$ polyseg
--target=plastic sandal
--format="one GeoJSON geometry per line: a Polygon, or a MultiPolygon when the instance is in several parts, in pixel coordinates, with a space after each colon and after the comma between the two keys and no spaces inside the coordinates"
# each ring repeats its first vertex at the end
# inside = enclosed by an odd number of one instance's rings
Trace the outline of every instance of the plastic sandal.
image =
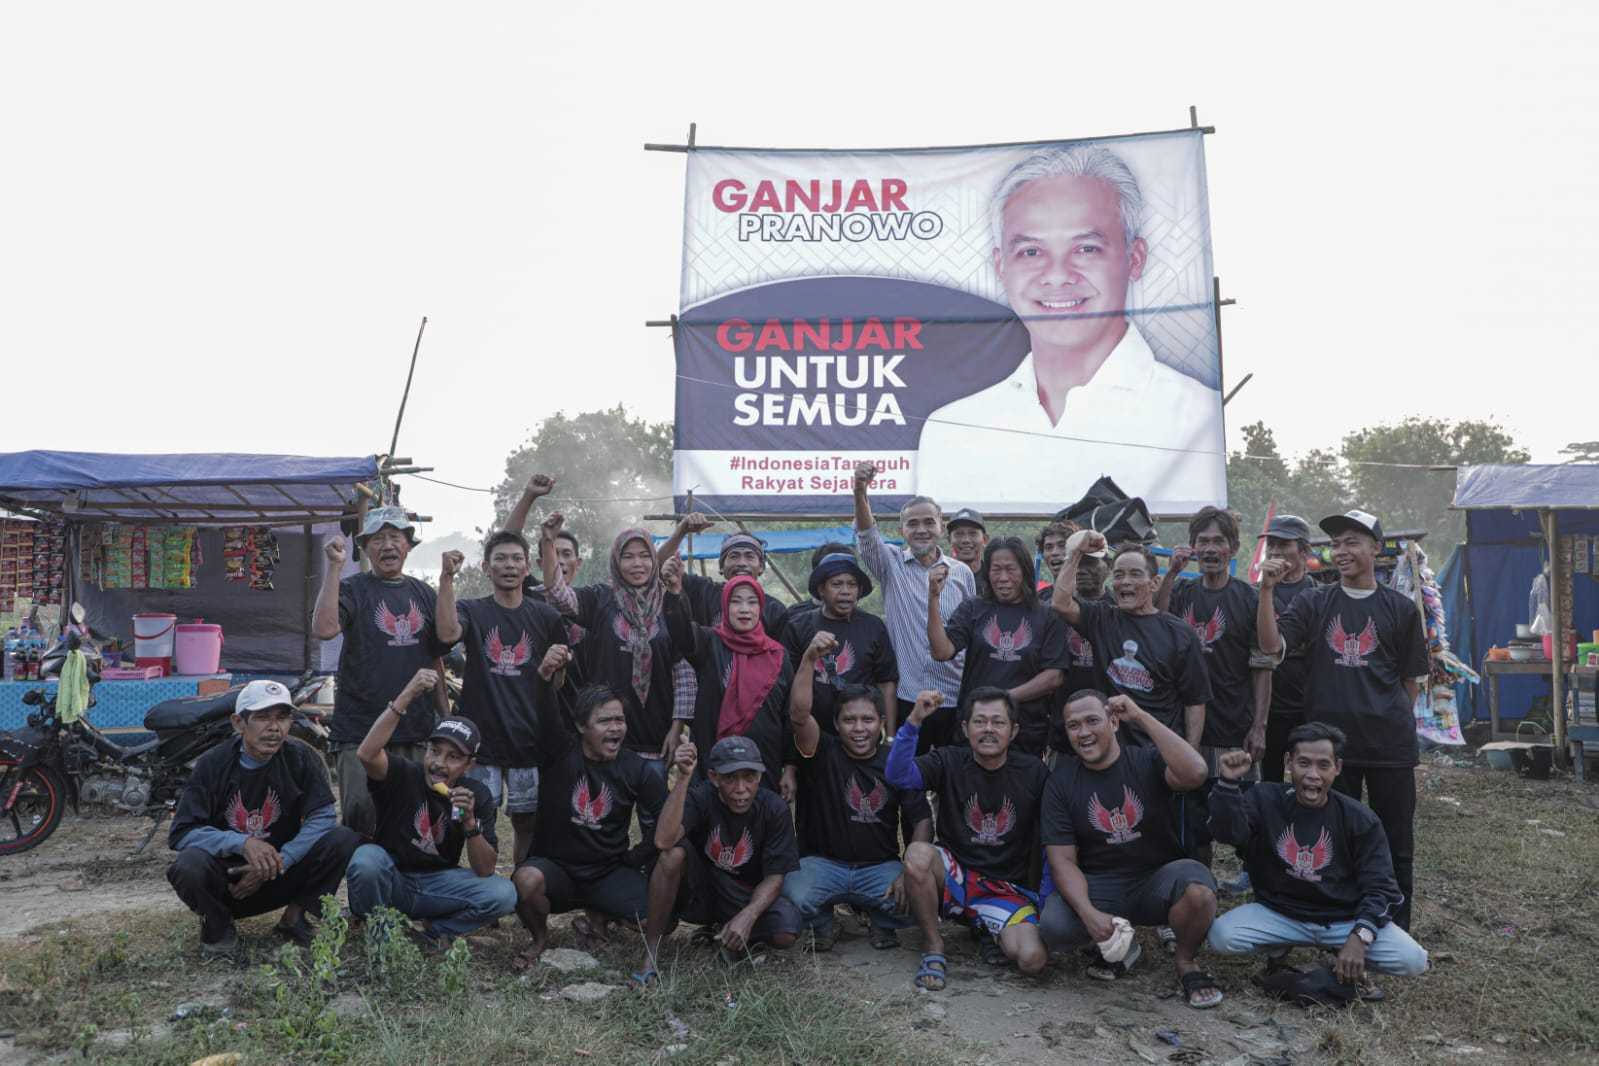
{"type": "Polygon", "coordinates": [[[915,986],[930,991],[942,991],[947,985],[947,961],[945,955],[934,953],[922,955],[921,962],[914,979],[915,986]]]}
{"type": "Polygon", "coordinates": [[[645,970],[632,973],[627,980],[627,988],[632,991],[645,991],[657,985],[659,979],[657,971],[653,969],[645,969],[645,970]]]}
{"type": "Polygon", "coordinates": [[[1212,1009],[1220,1004],[1224,998],[1214,976],[1201,970],[1194,970],[1180,976],[1180,984],[1186,1003],[1190,1008],[1198,1010],[1212,1009]],[[1218,994],[1213,1000],[1196,1003],[1195,996],[1212,990],[1218,994]]]}

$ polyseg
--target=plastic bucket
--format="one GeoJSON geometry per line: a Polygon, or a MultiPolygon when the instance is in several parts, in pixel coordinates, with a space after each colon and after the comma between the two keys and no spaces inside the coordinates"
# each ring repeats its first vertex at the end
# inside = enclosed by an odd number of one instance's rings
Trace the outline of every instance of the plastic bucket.
{"type": "Polygon", "coordinates": [[[206,675],[218,673],[223,642],[223,634],[221,625],[197,623],[176,625],[174,658],[177,675],[206,675]]]}
{"type": "Polygon", "coordinates": [[[176,615],[163,613],[138,613],[133,616],[133,629],[135,641],[135,659],[139,666],[161,666],[164,674],[171,672],[175,639],[176,615]]]}

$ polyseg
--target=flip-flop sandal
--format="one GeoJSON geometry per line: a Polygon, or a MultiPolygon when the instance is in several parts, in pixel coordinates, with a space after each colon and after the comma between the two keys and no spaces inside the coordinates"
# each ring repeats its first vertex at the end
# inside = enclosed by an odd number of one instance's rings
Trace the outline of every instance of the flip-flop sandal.
{"type": "Polygon", "coordinates": [[[650,989],[658,985],[659,977],[656,970],[651,968],[632,973],[628,978],[626,984],[630,991],[642,992],[650,989]]]}
{"type": "Polygon", "coordinates": [[[1127,954],[1121,961],[1114,963],[1106,962],[1095,949],[1090,956],[1090,960],[1085,967],[1085,976],[1095,980],[1110,982],[1126,976],[1141,956],[1141,946],[1135,941],[1131,946],[1127,954]]]}
{"type": "Polygon", "coordinates": [[[914,983],[917,987],[930,991],[942,991],[947,985],[947,961],[945,955],[934,953],[922,954],[920,966],[914,978],[914,983]]]}
{"type": "Polygon", "coordinates": [[[870,946],[877,950],[886,950],[897,949],[899,945],[897,934],[893,929],[873,927],[871,931],[870,946]]]}
{"type": "Polygon", "coordinates": [[[1187,1005],[1192,1009],[1201,1010],[1212,1009],[1220,1004],[1225,998],[1214,976],[1199,969],[1180,975],[1179,982],[1187,1005]],[[1215,992],[1214,999],[1208,995],[1215,992]]]}

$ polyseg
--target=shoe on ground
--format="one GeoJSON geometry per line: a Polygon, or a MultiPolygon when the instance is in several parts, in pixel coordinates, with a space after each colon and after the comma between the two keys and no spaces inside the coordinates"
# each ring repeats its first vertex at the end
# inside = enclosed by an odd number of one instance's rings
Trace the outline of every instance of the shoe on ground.
{"type": "Polygon", "coordinates": [[[235,928],[230,924],[221,937],[214,941],[200,941],[200,953],[202,960],[221,960],[236,961],[240,955],[240,942],[235,928]]]}
{"type": "Polygon", "coordinates": [[[305,949],[309,949],[314,939],[314,932],[303,914],[295,922],[288,924],[280,922],[274,926],[274,933],[288,942],[305,949]]]}

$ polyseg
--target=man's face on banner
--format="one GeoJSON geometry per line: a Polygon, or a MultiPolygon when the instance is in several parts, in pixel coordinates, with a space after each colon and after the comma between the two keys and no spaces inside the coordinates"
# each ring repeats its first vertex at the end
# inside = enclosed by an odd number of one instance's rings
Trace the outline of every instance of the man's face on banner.
{"type": "Polygon", "coordinates": [[[1093,178],[1062,176],[1031,181],[1010,197],[1003,210],[1001,244],[994,254],[995,267],[1013,310],[1023,317],[1036,349],[1045,347],[1088,352],[1113,345],[1123,333],[1128,284],[1141,275],[1148,249],[1141,237],[1128,246],[1116,191],[1109,182],[1093,178]]]}

